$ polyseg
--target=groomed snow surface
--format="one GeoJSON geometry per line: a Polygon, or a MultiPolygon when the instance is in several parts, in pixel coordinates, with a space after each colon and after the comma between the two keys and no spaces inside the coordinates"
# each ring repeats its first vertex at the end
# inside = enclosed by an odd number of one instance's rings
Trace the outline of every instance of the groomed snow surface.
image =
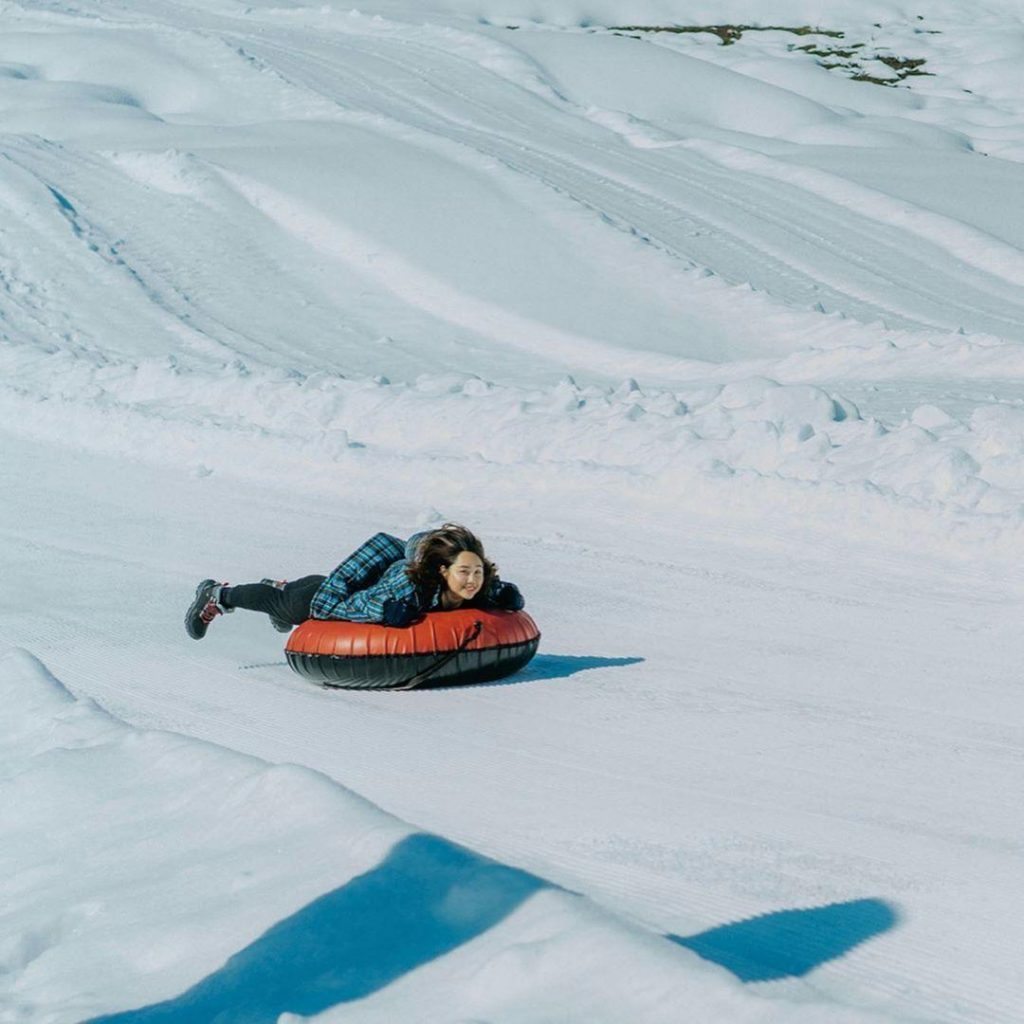
{"type": "Polygon", "coordinates": [[[0,0],[0,724],[0,1022],[504,1024],[869,1024],[1011,1024],[1024,1019],[1022,624],[1024,576],[1024,15],[1010,0],[871,0],[370,0],[358,9],[316,2],[0,0]],[[245,581],[325,572],[376,529],[405,535],[450,519],[474,526],[544,632],[540,652],[524,672],[500,684],[399,694],[323,691],[291,673],[268,622],[243,612],[216,620],[202,645],[186,638],[180,619],[199,578],[245,581]]]}

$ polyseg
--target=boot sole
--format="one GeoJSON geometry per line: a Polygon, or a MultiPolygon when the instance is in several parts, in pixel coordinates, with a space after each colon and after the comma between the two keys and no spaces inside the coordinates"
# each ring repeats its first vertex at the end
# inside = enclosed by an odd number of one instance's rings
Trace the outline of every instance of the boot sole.
{"type": "Polygon", "coordinates": [[[204,638],[209,625],[200,618],[200,612],[209,600],[213,589],[217,584],[215,580],[209,579],[203,581],[197,586],[194,599],[187,612],[184,620],[187,633],[192,639],[199,640],[204,638]]]}

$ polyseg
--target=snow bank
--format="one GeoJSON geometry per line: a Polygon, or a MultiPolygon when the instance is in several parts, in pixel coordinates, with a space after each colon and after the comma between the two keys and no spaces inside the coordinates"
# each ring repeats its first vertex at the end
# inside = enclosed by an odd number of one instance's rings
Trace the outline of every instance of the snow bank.
{"type": "Polygon", "coordinates": [[[0,407],[19,431],[43,437],[76,435],[83,447],[271,478],[307,477],[314,463],[328,479],[358,453],[403,460],[470,460],[499,469],[531,469],[537,487],[546,475],[574,467],[601,468],[644,479],[666,496],[690,487],[700,477],[752,476],[797,484],[790,497],[795,509],[807,484],[847,501],[851,489],[877,492],[893,503],[1002,517],[1018,523],[1024,508],[1024,412],[1018,403],[983,407],[962,420],[926,405],[897,423],[884,424],[835,391],[814,385],[739,374],[727,385],[710,380],[671,389],[643,386],[630,378],[614,388],[578,384],[569,376],[551,387],[531,389],[497,385],[471,374],[424,375],[410,383],[255,367],[237,360],[217,371],[181,357],[132,362],[26,349],[1,350],[6,379],[18,384],[0,388],[0,407]],[[264,440],[264,462],[239,464],[226,446],[228,435],[264,440]]]}
{"type": "Polygon", "coordinates": [[[133,731],[87,700],[75,700],[30,654],[15,650],[0,659],[0,683],[5,711],[0,729],[0,773],[3,779],[4,842],[0,851],[4,914],[0,1005],[12,1020],[78,1021],[104,1010],[138,1005],[176,995],[272,924],[330,888],[372,868],[410,829],[314,772],[287,766],[272,766],[183,736],[133,731]]]}
{"type": "MultiPolygon", "coordinates": [[[[491,18],[495,20],[522,18],[564,25],[596,24],[720,24],[726,22],[766,23],[765,5],[757,0],[633,0],[432,0],[431,5],[435,9],[491,18]]],[[[823,24],[852,21],[856,23],[885,18],[912,18],[920,12],[920,5],[906,0],[873,0],[865,4],[849,0],[773,0],[770,11],[772,22],[823,24]]],[[[975,6],[981,12],[1014,13],[1020,10],[1011,0],[988,0],[975,6]]],[[[964,8],[957,0],[932,0],[927,9],[934,14],[961,14],[964,8]]],[[[393,10],[405,5],[391,3],[383,5],[393,10]]]]}
{"type": "Polygon", "coordinates": [[[904,230],[1013,285],[1024,285],[1024,256],[1017,247],[1004,243],[983,232],[968,227],[957,220],[916,208],[879,191],[854,184],[839,176],[816,170],[797,169],[780,161],[734,147],[699,139],[686,145],[726,166],[771,178],[796,184],[808,192],[825,197],[839,205],[853,209],[863,216],[883,224],[897,225],[904,230]]]}
{"type": "MultiPolygon", "coordinates": [[[[9,1020],[83,1021],[217,1020],[272,1024],[289,1011],[326,1020],[549,1021],[571,1006],[574,1018],[598,1022],[675,1022],[683,1005],[692,1020],[813,1021],[822,1009],[760,1000],[722,971],[666,940],[614,920],[587,901],[436,837],[419,834],[343,787],[310,770],[264,762],[183,736],[131,729],[87,700],[76,700],[27,652],[15,650],[0,656],[0,761],[4,841],[0,853],[3,937],[0,941],[0,1012],[9,1020]]],[[[829,1007],[830,1020],[853,1023],[877,1018],[829,1007]]]]}
{"type": "MultiPolygon", "coordinates": [[[[1018,523],[1024,491],[1012,396],[950,409],[909,383],[904,409],[889,417],[874,410],[870,381],[941,377],[1017,381],[1024,375],[1021,219],[991,212],[1019,190],[1012,164],[992,175],[951,124],[1003,117],[1000,95],[978,96],[957,86],[954,38],[966,16],[948,3],[921,20],[905,3],[778,2],[772,22],[843,29],[875,47],[916,40],[938,64],[935,77],[896,91],[837,77],[781,32],[751,33],[728,48],[714,35],[625,39],[586,24],[758,21],[753,5],[731,0],[721,11],[666,2],[525,4],[459,0],[422,9],[396,0],[353,12],[315,4],[196,5],[185,28],[147,16],[3,10],[0,103],[5,119],[0,202],[9,215],[0,267],[0,405],[10,429],[133,455],[299,482],[379,457],[429,475],[435,460],[467,460],[547,486],[568,469],[636,480],[667,499],[706,483],[763,484],[763,505],[785,492],[793,513],[813,517],[808,493],[853,507],[864,501],[1018,523]],[[993,203],[958,197],[982,184],[998,189],[993,203]],[[914,175],[923,138],[936,171],[914,175]],[[885,171],[868,171],[884,143],[885,171]],[[936,404],[947,420],[913,410],[936,404]],[[955,188],[936,179],[955,166],[955,188]]],[[[1019,43],[995,33],[996,7],[984,7],[975,41],[984,58],[1005,59],[1019,43]]]]}
{"type": "Polygon", "coordinates": [[[754,81],[745,76],[691,56],[658,47],[643,47],[640,54],[622,37],[603,34],[580,36],[551,32],[518,33],[512,44],[533,56],[555,80],[560,91],[596,115],[600,109],[625,112],[632,117],[684,132],[698,124],[758,135],[780,135],[818,123],[838,122],[838,116],[823,106],[793,92],[754,81]]]}

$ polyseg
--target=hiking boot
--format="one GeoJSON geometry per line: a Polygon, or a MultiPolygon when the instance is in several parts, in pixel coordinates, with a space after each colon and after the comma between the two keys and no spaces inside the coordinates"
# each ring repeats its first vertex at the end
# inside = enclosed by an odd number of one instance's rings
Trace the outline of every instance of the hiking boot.
{"type": "MultiPolygon", "coordinates": [[[[275,630],[281,633],[289,633],[293,628],[293,624],[287,621],[268,614],[271,624],[275,630]]],[[[275,587],[276,589],[283,590],[287,583],[287,580],[276,580],[269,578],[264,578],[259,581],[263,584],[275,587]]]]}
{"type": "Polygon", "coordinates": [[[234,610],[224,607],[220,602],[220,594],[223,587],[228,586],[211,579],[203,580],[197,587],[194,599],[185,616],[186,631],[191,638],[198,640],[204,637],[210,624],[216,616],[234,610]]]}

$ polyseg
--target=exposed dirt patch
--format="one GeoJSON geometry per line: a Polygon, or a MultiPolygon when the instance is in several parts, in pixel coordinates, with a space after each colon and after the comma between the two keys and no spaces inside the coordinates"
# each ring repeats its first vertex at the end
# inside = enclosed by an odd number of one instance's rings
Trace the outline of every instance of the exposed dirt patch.
{"type": "Polygon", "coordinates": [[[707,33],[717,35],[721,40],[723,45],[731,45],[741,38],[747,32],[782,31],[800,36],[819,35],[835,38],[844,38],[844,33],[840,31],[825,30],[809,26],[768,26],[734,24],[687,26],[612,26],[611,31],[625,33],[650,33],[654,32],[679,34],[690,33],[707,33]]]}
{"type": "Polygon", "coordinates": [[[650,33],[690,34],[701,33],[717,35],[723,45],[732,45],[749,32],[784,32],[799,36],[812,36],[821,38],[803,45],[791,44],[788,49],[805,52],[816,57],[823,68],[843,74],[851,80],[889,87],[897,86],[911,76],[930,76],[931,72],[923,70],[925,59],[906,57],[874,50],[865,43],[844,43],[840,45],[829,45],[825,39],[845,40],[845,32],[804,25],[799,26],[722,24],[717,25],[683,26],[634,25],[611,27],[609,31],[639,39],[650,33]]]}
{"type": "Polygon", "coordinates": [[[818,64],[829,70],[835,70],[843,73],[852,80],[890,87],[894,87],[910,76],[931,76],[930,72],[922,70],[926,62],[924,58],[910,58],[873,51],[863,43],[837,47],[833,47],[811,44],[790,47],[793,49],[808,53],[818,58],[818,64]],[[885,74],[878,65],[890,69],[885,74]]]}

